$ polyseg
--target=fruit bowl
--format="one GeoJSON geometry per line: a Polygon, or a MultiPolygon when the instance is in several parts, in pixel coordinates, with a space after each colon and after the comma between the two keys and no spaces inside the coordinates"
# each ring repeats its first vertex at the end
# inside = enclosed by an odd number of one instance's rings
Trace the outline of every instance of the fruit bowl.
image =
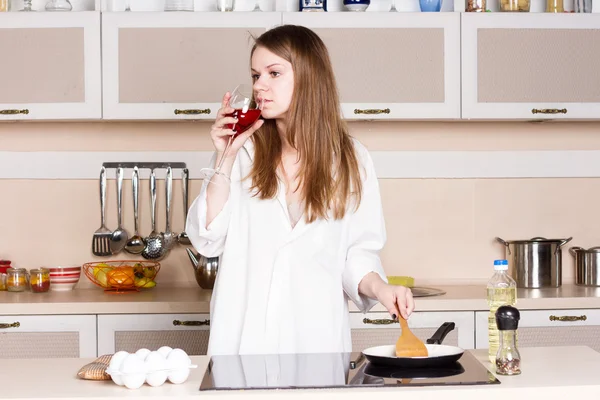
{"type": "Polygon", "coordinates": [[[104,289],[105,292],[120,293],[153,288],[156,284],[155,279],[160,269],[160,263],[151,261],[127,260],[120,260],[116,261],[92,262],[83,264],[83,270],[88,279],[98,286],[104,289]]]}

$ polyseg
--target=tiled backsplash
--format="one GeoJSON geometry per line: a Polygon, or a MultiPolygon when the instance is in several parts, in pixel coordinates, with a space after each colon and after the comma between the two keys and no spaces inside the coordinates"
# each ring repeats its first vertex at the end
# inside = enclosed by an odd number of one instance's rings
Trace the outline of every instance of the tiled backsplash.
{"type": "MultiPolygon", "coordinates": [[[[491,275],[493,259],[503,256],[503,247],[493,239],[497,236],[510,240],[542,236],[550,238],[575,237],[563,250],[563,283],[573,283],[573,261],[567,250],[571,246],[591,247],[600,244],[596,228],[599,224],[600,178],[529,179],[380,179],[389,242],[381,255],[388,274],[414,275],[418,284],[443,284],[485,281],[491,275]]],[[[46,180],[2,179],[0,183],[0,258],[10,258],[16,266],[31,268],[46,265],[71,265],[95,260],[90,251],[91,237],[100,224],[97,180],[46,180]]],[[[350,123],[351,132],[371,150],[430,151],[515,150],[600,150],[599,123],[388,123],[350,123]]],[[[34,123],[0,124],[0,151],[206,151],[212,149],[208,133],[210,123],[143,123],[34,123]]],[[[160,284],[196,285],[185,251],[177,249],[165,259],[158,280],[160,284]]],[[[144,181],[141,188],[141,231],[147,234],[150,230],[148,182],[144,181]]],[[[179,233],[183,225],[180,180],[174,186],[173,229],[179,233]]],[[[124,186],[124,225],[131,233],[133,226],[130,184],[128,180],[124,186]]],[[[110,228],[116,227],[116,202],[114,181],[109,181],[107,218],[110,228]]],[[[157,215],[159,227],[164,227],[163,185],[159,181],[159,210],[157,215]]],[[[190,198],[195,197],[200,187],[200,181],[191,181],[190,198]]],[[[83,277],[80,286],[92,286],[83,277]]],[[[112,259],[128,258],[128,254],[120,254],[112,259]]]]}

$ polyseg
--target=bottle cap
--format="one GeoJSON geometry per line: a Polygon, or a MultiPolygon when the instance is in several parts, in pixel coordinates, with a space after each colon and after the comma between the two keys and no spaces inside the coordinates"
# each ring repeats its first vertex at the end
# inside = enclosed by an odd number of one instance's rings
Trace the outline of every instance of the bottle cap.
{"type": "Polygon", "coordinates": [[[498,308],[495,315],[498,330],[504,331],[509,330],[517,330],[518,326],[518,322],[520,319],[520,313],[517,308],[507,305],[503,305],[498,308]]]}
{"type": "Polygon", "coordinates": [[[497,271],[504,271],[508,270],[508,261],[504,259],[502,260],[495,260],[494,263],[494,269],[497,271]]]}

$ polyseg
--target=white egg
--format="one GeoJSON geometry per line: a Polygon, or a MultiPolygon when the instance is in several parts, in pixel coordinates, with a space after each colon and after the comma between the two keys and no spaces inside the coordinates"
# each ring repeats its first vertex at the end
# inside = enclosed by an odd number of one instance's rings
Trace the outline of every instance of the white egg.
{"type": "Polygon", "coordinates": [[[181,369],[173,370],[173,371],[169,373],[168,378],[169,381],[174,384],[180,384],[186,381],[189,376],[190,372],[190,368],[186,367],[181,369]]]}
{"type": "Polygon", "coordinates": [[[157,351],[153,351],[146,358],[145,362],[146,370],[146,381],[149,385],[154,387],[161,386],[166,381],[167,377],[167,361],[165,357],[157,351]]]}
{"type": "MultiPolygon", "coordinates": [[[[129,354],[128,352],[124,351],[118,351],[112,356],[107,370],[111,371],[115,371],[118,373],[121,365],[124,360],[129,354]]],[[[122,376],[117,374],[113,374],[115,375],[111,375],[111,380],[118,385],[123,386],[122,376]]]]}
{"type": "Polygon", "coordinates": [[[150,350],[145,348],[142,348],[135,352],[135,354],[143,361],[144,361],[151,351],[150,350]]]}
{"type": "Polygon", "coordinates": [[[185,382],[189,376],[190,372],[191,359],[186,352],[180,349],[173,349],[167,358],[167,365],[169,369],[168,379],[171,383],[175,384],[179,384],[185,382]]]}
{"type": "Polygon", "coordinates": [[[145,380],[146,375],[144,362],[135,354],[129,354],[123,361],[120,367],[119,371],[123,374],[122,377],[123,384],[127,387],[131,389],[136,389],[142,386],[145,380]]]}
{"type": "Polygon", "coordinates": [[[162,354],[165,358],[167,358],[169,354],[173,349],[171,347],[167,346],[161,346],[157,351],[162,354]]]}
{"type": "Polygon", "coordinates": [[[177,369],[190,366],[192,362],[191,359],[186,352],[181,349],[173,349],[169,354],[167,358],[167,364],[168,368],[173,369],[177,369]]]}
{"type": "Polygon", "coordinates": [[[128,388],[131,389],[137,389],[141,387],[144,383],[145,381],[145,374],[133,374],[131,375],[126,375],[122,376],[124,385],[128,388]]]}

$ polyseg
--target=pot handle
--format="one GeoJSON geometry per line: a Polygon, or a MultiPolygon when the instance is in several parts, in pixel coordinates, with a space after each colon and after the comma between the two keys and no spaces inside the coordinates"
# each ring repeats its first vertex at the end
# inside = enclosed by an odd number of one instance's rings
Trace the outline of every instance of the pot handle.
{"type": "Polygon", "coordinates": [[[561,240],[560,245],[559,243],[559,247],[561,247],[573,239],[573,237],[569,237],[569,238],[561,240]]]}
{"type": "Polygon", "coordinates": [[[577,251],[582,251],[583,249],[583,248],[576,246],[569,248],[570,255],[571,253],[574,256],[576,256],[577,251]]]}
{"type": "Polygon", "coordinates": [[[511,254],[509,244],[505,241],[499,237],[494,238],[499,242],[505,246],[508,251],[509,256],[511,254]]]}
{"type": "Polygon", "coordinates": [[[555,254],[557,254],[561,247],[567,243],[572,240],[573,237],[569,237],[569,238],[561,240],[558,246],[556,247],[555,254]]]}
{"type": "Polygon", "coordinates": [[[430,338],[426,340],[427,345],[428,344],[441,344],[447,334],[455,328],[455,323],[453,322],[444,322],[438,329],[430,338]]]}

